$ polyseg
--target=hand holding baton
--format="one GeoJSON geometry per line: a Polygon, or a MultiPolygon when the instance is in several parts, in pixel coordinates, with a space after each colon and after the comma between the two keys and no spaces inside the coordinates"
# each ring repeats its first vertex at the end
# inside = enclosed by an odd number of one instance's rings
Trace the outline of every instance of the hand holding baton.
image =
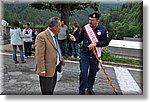
{"type": "Polygon", "coordinates": [[[103,71],[106,76],[109,83],[112,88],[113,94],[118,95],[116,88],[114,87],[110,78],[107,73],[105,68],[103,66],[101,61],[97,55],[95,51],[95,49],[92,49],[93,52],[96,57],[96,58],[100,64],[101,67],[103,71]]]}

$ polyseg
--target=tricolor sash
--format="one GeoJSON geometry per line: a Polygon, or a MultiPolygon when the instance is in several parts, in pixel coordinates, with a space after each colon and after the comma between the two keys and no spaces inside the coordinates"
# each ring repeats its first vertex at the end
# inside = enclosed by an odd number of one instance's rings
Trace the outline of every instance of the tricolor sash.
{"type": "MultiPolygon", "coordinates": [[[[99,41],[98,40],[96,36],[96,32],[94,32],[92,28],[91,28],[89,24],[88,24],[84,26],[84,30],[85,30],[88,37],[91,42],[91,43],[95,43],[99,41]]],[[[96,47],[95,52],[96,50],[96,54],[99,56],[97,57],[101,57],[101,52],[102,48],[100,47],[96,47]]]]}

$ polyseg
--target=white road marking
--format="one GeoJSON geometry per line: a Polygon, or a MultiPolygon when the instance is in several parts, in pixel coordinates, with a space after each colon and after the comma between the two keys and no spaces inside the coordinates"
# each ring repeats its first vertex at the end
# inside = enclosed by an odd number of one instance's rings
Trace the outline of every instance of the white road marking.
{"type": "MultiPolygon", "coordinates": [[[[125,69],[136,71],[144,71],[141,69],[131,68],[127,68],[125,69]]],[[[105,67],[114,68],[114,66],[112,65],[102,65],[105,67]]],[[[120,67],[123,68],[125,67],[120,67]]]]}
{"type": "MultiPolygon", "coordinates": [[[[4,53],[0,52],[1,55],[5,55],[12,56],[14,54],[8,53],[4,53]]],[[[15,54],[18,56],[20,56],[20,54],[15,54]]],[[[30,56],[33,57],[35,56],[30,56]]]]}
{"type": "MultiPolygon", "coordinates": [[[[1,52],[0,54],[3,55],[11,55],[12,56],[14,54],[7,53],[3,53],[1,52]]],[[[17,53],[17,55],[18,55],[18,54],[17,53]]]]}
{"type": "Polygon", "coordinates": [[[116,76],[116,77],[118,81],[118,83],[123,94],[124,95],[141,95],[142,93],[142,91],[138,85],[129,72],[126,68],[116,67],[114,68],[116,76]]]}
{"type": "MultiPolygon", "coordinates": [[[[143,70],[139,69],[127,68],[119,67],[115,67],[111,65],[103,65],[104,67],[114,68],[115,71],[117,80],[118,80],[119,85],[121,90],[124,95],[131,94],[131,95],[135,94],[139,95],[142,94],[142,91],[135,81],[132,77],[128,70],[141,71],[143,70]]],[[[77,63],[78,65],[79,61],[75,61],[65,60],[65,62],[72,63],[77,63]]],[[[8,55],[12,56],[13,54],[8,53],[4,53],[0,52],[0,55],[8,55]]],[[[2,88],[0,86],[0,93],[2,92],[2,88]]],[[[19,56],[19,54],[16,55],[19,56]]],[[[33,55],[32,57],[34,57],[33,55]]]]}

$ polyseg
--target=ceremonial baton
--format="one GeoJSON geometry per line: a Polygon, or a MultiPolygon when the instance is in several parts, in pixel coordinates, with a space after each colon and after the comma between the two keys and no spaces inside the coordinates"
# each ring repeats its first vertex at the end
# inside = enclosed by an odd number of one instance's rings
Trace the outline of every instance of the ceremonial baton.
{"type": "Polygon", "coordinates": [[[106,71],[106,70],[103,66],[101,61],[97,55],[94,49],[92,49],[93,52],[96,57],[96,58],[100,64],[101,67],[103,71],[106,76],[109,83],[112,88],[113,93],[114,95],[118,95],[117,91],[113,84],[112,83],[112,82],[106,71]]]}

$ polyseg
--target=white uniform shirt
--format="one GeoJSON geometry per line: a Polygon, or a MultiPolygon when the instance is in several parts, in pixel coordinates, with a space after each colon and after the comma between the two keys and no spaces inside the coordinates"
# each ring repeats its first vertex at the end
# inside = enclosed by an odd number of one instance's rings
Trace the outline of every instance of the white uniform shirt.
{"type": "Polygon", "coordinates": [[[26,29],[23,30],[24,40],[26,42],[32,42],[32,29],[29,28],[29,29],[26,30],[26,29]],[[28,34],[25,33],[28,32],[28,34]]]}

